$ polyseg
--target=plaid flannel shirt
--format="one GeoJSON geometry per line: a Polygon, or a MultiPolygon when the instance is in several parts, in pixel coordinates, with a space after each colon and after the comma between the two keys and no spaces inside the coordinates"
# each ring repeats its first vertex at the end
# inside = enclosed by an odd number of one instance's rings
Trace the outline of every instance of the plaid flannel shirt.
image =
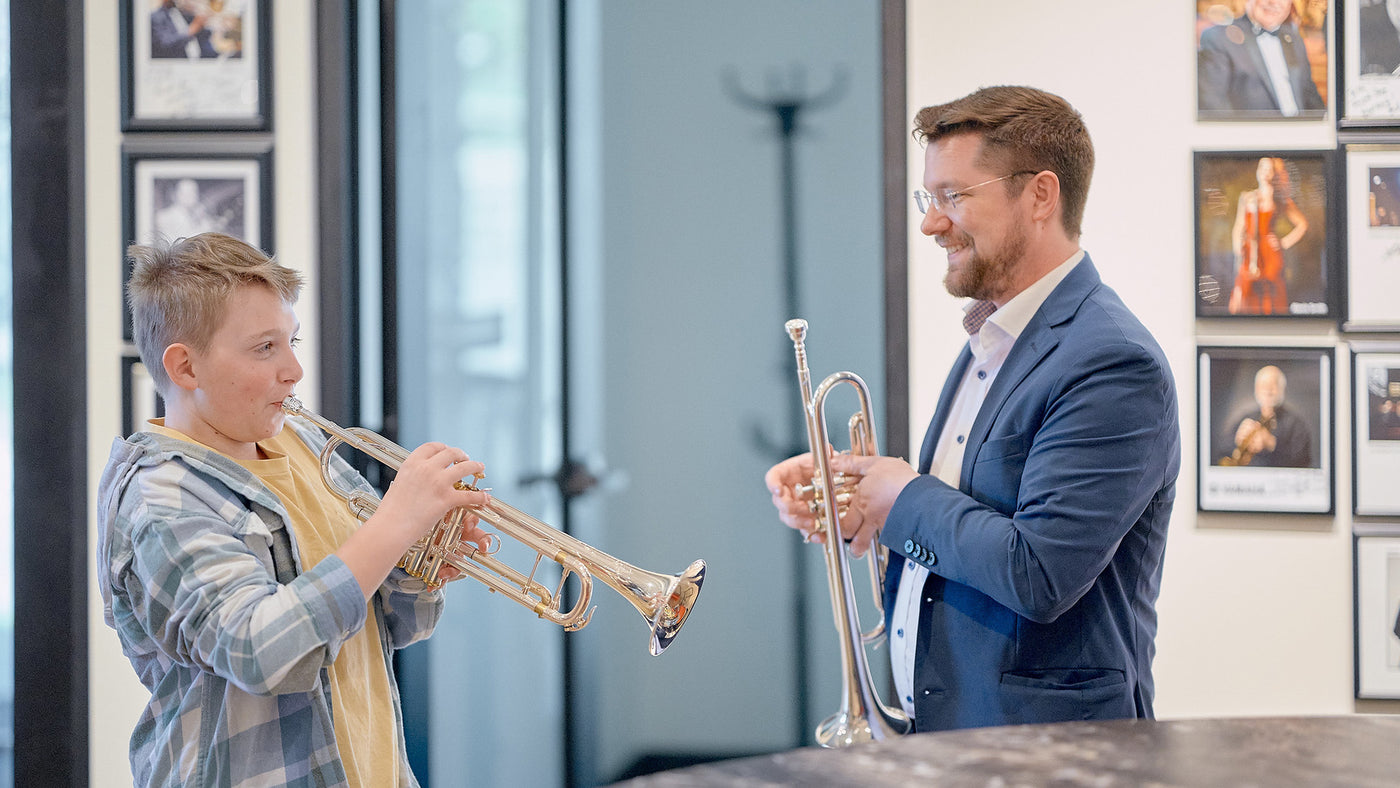
{"type": "MultiPolygon", "coordinates": [[[[98,572],[106,622],[117,631],[124,652],[152,696],[131,736],[130,757],[136,786],[343,786],[347,781],[335,742],[327,668],[344,642],[367,623],[366,605],[351,570],[334,554],[308,570],[301,566],[287,513],[279,499],[242,466],[209,448],[148,432],[115,441],[99,487],[98,572]]],[[[443,596],[396,568],[374,597],[387,671],[391,652],[430,635],[442,612],[443,596]]],[[[406,760],[397,686],[388,672],[398,728],[401,786],[417,786],[406,760]]],[[[305,420],[288,417],[287,424],[316,453],[326,438],[305,420]]],[[[332,466],[342,483],[371,489],[339,456],[332,466]]]]}

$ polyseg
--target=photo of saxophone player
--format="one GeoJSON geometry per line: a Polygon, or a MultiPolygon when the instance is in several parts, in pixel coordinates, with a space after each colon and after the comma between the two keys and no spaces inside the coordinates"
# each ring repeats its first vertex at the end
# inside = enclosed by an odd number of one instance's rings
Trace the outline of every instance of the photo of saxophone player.
{"type": "Polygon", "coordinates": [[[1257,408],[1240,420],[1235,428],[1233,440],[1234,450],[1227,456],[1222,457],[1217,464],[1224,466],[1307,468],[1316,466],[1313,456],[1312,426],[1286,402],[1287,378],[1279,366],[1265,365],[1257,371],[1254,378],[1254,398],[1257,408]]]}

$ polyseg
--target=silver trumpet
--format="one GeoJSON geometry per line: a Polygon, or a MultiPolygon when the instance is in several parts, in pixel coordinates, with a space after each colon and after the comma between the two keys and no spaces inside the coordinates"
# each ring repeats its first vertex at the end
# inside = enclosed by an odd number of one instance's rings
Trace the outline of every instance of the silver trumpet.
{"type": "Polygon", "coordinates": [[[809,499],[819,530],[825,534],[824,547],[831,602],[841,651],[842,679],[841,709],[818,725],[814,736],[821,747],[838,748],[866,742],[888,740],[906,734],[912,726],[902,709],[889,707],[881,701],[870,674],[865,645],[884,635],[884,613],[880,581],[886,569],[888,550],[875,540],[869,553],[871,588],[881,622],[869,631],[863,633],[853,593],[848,550],[840,528],[840,518],[858,480],[832,472],[829,460],[831,445],[825,422],[826,399],[837,386],[846,382],[856,389],[860,408],[849,420],[850,452],[864,457],[879,454],[868,387],[856,373],[836,372],[824,379],[813,394],[805,346],[807,321],[793,318],[784,325],[794,344],[798,377],[814,469],[812,486],[798,486],[798,496],[809,499]]]}
{"type": "MultiPolygon", "coordinates": [[[[485,506],[454,509],[407,551],[397,565],[435,590],[445,582],[438,574],[442,566],[451,566],[531,610],[538,616],[572,631],[585,627],[591,618],[592,579],[596,577],[619,593],[641,613],[651,631],[650,654],[659,655],[670,645],[690,613],[700,591],[707,565],[698,559],[679,575],[666,575],[640,570],[545,524],[493,497],[485,506]],[[537,553],[530,571],[525,574],[494,558],[500,540],[492,533],[484,549],[462,539],[463,523],[469,511],[537,553]],[[533,579],[542,559],[552,560],[562,567],[558,586],[552,591],[533,579]],[[578,598],[568,610],[562,609],[562,591],[570,573],[578,577],[578,598]]],[[[296,397],[288,396],[281,405],[286,413],[306,418],[331,437],[319,455],[324,483],[363,521],[377,510],[380,498],[361,489],[347,489],[336,482],[329,463],[337,447],[343,443],[397,471],[410,452],[378,434],[360,427],[344,428],[306,409],[296,397]]],[[[478,490],[472,483],[460,481],[461,489],[478,490]]]]}

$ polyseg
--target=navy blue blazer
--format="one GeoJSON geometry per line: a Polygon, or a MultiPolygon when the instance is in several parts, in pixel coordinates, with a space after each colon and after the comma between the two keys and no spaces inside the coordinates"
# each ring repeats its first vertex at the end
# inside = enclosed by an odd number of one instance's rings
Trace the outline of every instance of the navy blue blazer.
{"type": "MultiPolygon", "coordinates": [[[[186,44],[193,39],[198,43],[201,58],[217,57],[217,53],[212,45],[211,32],[208,28],[203,28],[193,36],[178,30],[165,7],[161,7],[150,14],[151,24],[151,58],[187,58],[186,44]]],[[[182,17],[189,21],[189,17],[180,11],[182,17]]]]}
{"type": "MultiPolygon", "coordinates": [[[[1238,116],[1252,114],[1281,117],[1281,108],[1258,46],[1252,24],[1247,17],[1240,17],[1230,24],[1211,27],[1202,33],[1198,55],[1198,108],[1201,118],[1238,116]]],[[[1289,80],[1301,115],[1315,117],[1325,113],[1326,105],[1312,77],[1311,67],[1302,38],[1292,22],[1285,22],[1278,30],[1287,67],[1289,80]]]]}
{"type": "Polygon", "coordinates": [[[1087,254],[1046,300],[1013,346],[968,434],[959,490],[929,474],[933,451],[972,355],[965,346],[948,379],[921,450],[919,476],[900,491],[883,528],[880,541],[893,552],[884,590],[886,615],[891,617],[904,559],[924,564],[931,573],[921,596],[913,695],[917,731],[1068,720],[1152,717],[1155,613],[1169,519],[1181,460],[1176,385],[1160,346],[1099,275],[1087,254]]]}

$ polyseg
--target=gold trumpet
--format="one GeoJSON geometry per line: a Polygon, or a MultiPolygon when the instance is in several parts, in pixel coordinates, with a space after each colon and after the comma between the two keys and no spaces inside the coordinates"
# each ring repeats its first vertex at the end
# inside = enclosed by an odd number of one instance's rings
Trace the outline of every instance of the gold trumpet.
{"type": "MultiPolygon", "coordinates": [[[[638,569],[557,530],[493,497],[487,504],[469,511],[538,553],[528,575],[493,558],[500,541],[493,533],[485,550],[462,540],[463,522],[469,509],[453,509],[426,535],[411,546],[397,565],[435,589],[445,582],[437,575],[443,566],[451,566],[531,610],[538,616],[572,631],[585,627],[591,618],[592,578],[597,577],[631,603],[648,623],[651,632],[650,653],[658,656],[670,645],[690,613],[700,591],[707,565],[698,559],[679,575],[665,575],[638,569]],[[553,591],[533,579],[542,559],[552,560],[561,566],[559,584],[553,591]],[[562,591],[570,573],[579,578],[578,600],[567,610],[562,609],[562,591]]],[[[286,413],[306,418],[331,437],[319,455],[324,483],[362,520],[367,520],[376,510],[381,498],[371,493],[338,485],[329,464],[336,449],[342,442],[397,471],[410,452],[367,428],[343,428],[305,408],[295,396],[288,396],[281,405],[286,413]]],[[[462,489],[477,490],[473,484],[457,482],[462,489]]]]}
{"type": "Polygon", "coordinates": [[[876,540],[869,553],[871,589],[882,621],[868,632],[863,632],[853,593],[848,549],[841,533],[840,518],[857,480],[832,472],[829,460],[831,445],[825,422],[826,399],[837,386],[845,382],[856,389],[860,408],[849,420],[850,452],[864,457],[879,454],[868,387],[856,373],[838,371],[825,378],[813,394],[805,346],[807,321],[793,318],[784,325],[794,344],[798,377],[814,469],[813,484],[796,488],[800,497],[810,497],[818,528],[826,534],[824,545],[831,600],[841,651],[843,687],[840,709],[817,726],[815,734],[818,745],[832,749],[866,742],[892,739],[908,732],[911,724],[903,710],[882,703],[870,674],[864,645],[884,635],[884,612],[880,581],[886,570],[888,550],[876,540]]]}

